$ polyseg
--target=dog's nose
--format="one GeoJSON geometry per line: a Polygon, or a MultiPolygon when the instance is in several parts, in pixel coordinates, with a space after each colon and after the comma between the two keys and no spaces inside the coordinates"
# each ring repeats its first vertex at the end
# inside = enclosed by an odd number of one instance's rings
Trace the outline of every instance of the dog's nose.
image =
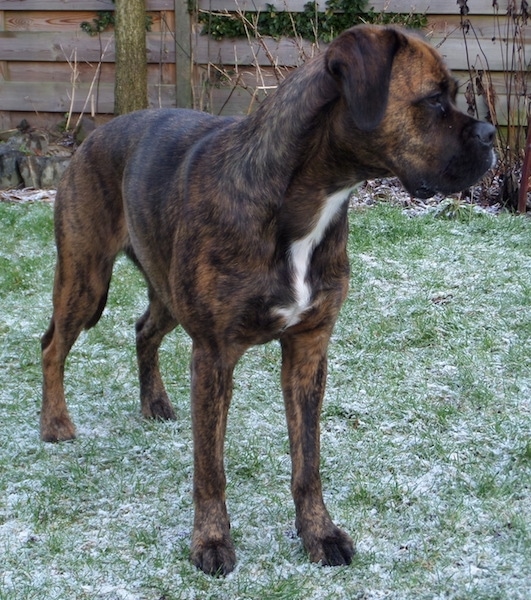
{"type": "Polygon", "coordinates": [[[495,127],[491,124],[486,122],[478,122],[475,127],[474,134],[479,139],[481,143],[485,145],[492,146],[493,144],[496,131],[495,127]]]}

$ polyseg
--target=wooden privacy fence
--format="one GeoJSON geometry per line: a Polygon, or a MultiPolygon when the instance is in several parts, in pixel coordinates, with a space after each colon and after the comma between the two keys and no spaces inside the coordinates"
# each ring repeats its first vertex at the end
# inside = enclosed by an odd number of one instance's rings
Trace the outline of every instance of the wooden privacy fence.
{"type": "MultiPolygon", "coordinates": [[[[0,0],[0,129],[13,127],[24,117],[32,123],[58,121],[67,112],[103,115],[113,113],[114,50],[112,30],[92,37],[80,29],[81,22],[94,20],[97,10],[113,10],[112,0],[0,0]]],[[[230,114],[245,113],[275,87],[287,68],[300,64],[305,58],[322,49],[309,42],[300,43],[290,38],[267,39],[250,43],[245,39],[217,41],[200,34],[201,27],[189,13],[187,0],[146,0],[146,7],[152,19],[151,31],[147,32],[149,101],[151,106],[193,106],[217,113],[230,114]]],[[[480,73],[489,71],[491,78],[479,106],[481,114],[495,109],[499,123],[508,123],[508,106],[525,116],[527,108],[527,68],[531,53],[527,37],[530,32],[527,24],[519,27],[517,41],[513,42],[514,23],[505,16],[509,0],[500,0],[498,19],[491,0],[468,0],[470,29],[464,36],[457,0],[370,0],[369,4],[378,11],[406,13],[426,13],[428,23],[425,34],[444,56],[461,81],[466,83],[470,66],[480,73]]],[[[265,10],[268,3],[282,10],[301,11],[307,0],[196,0],[194,10],[233,11],[238,7],[243,10],[265,10]]],[[[466,107],[464,86],[459,102],[466,107]]],[[[320,0],[320,7],[324,10],[325,0],[320,0]]]]}
{"type": "MultiPolygon", "coordinates": [[[[92,37],[80,28],[82,21],[91,22],[97,15],[96,11],[113,10],[114,6],[111,0],[0,0],[0,126],[6,128],[24,117],[31,121],[48,121],[70,111],[77,113],[82,111],[96,115],[112,113],[114,104],[114,45],[112,30],[92,37]]],[[[148,63],[148,93],[150,106],[170,106],[189,104],[191,75],[190,20],[186,0],[146,0],[146,8],[152,21],[151,30],[146,34],[148,63]]]]}
{"type": "MultiPolygon", "coordinates": [[[[493,5],[493,0],[468,0],[469,14],[462,18],[457,0],[369,0],[369,5],[377,11],[407,14],[412,12],[427,15],[427,25],[424,32],[428,39],[442,54],[462,85],[458,100],[461,108],[467,110],[466,85],[472,71],[475,80],[481,75],[485,94],[477,103],[480,116],[485,117],[488,111],[495,111],[498,124],[507,125],[509,109],[518,113],[517,121],[526,117],[528,98],[528,64],[531,59],[531,26],[518,24],[506,14],[509,9],[519,10],[520,6],[510,0],[501,0],[497,10],[493,5]],[[464,19],[470,25],[464,31],[461,25],[464,19]]],[[[266,50],[263,43],[244,40],[224,40],[219,42],[200,35],[194,30],[192,41],[195,63],[194,96],[200,105],[216,113],[244,112],[246,108],[277,83],[278,69],[272,68],[269,56],[275,57],[278,67],[298,65],[307,56],[319,50],[309,42],[298,43],[291,39],[265,40],[266,50]],[[260,64],[259,71],[248,66],[260,64]]],[[[269,3],[281,10],[285,4],[284,0],[238,0],[237,6],[243,10],[264,10],[269,3]]],[[[220,11],[234,10],[235,0],[198,0],[199,9],[220,11]]],[[[294,11],[302,9],[307,0],[289,0],[289,8],[294,11]]],[[[516,122],[513,114],[510,121],[516,122]]]]}

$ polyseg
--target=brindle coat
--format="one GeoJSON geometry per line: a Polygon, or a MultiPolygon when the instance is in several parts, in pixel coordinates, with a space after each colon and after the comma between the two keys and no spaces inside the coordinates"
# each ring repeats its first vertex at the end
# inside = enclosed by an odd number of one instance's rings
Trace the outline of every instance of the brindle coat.
{"type": "Polygon", "coordinates": [[[58,189],[55,211],[55,229],[58,252],[51,323],[42,340],[44,374],[41,435],[45,441],[69,440],[76,434],[64,400],[63,378],[65,358],[81,330],[95,325],[104,309],[115,256],[124,250],[143,272],[149,289],[149,307],[136,326],[142,414],[148,418],[176,418],[159,374],[158,349],[164,335],[180,324],[192,338],[191,380],[194,450],[194,490],[195,518],[191,552],[192,561],[207,573],[229,573],[235,566],[235,554],[226,507],[223,446],[235,364],[249,346],[279,339],[282,347],[282,383],[292,458],[292,491],[296,509],[296,526],[311,560],[330,565],[349,564],[355,550],[349,536],[333,524],[323,501],[319,468],[319,418],[327,371],[327,348],[336,317],[347,292],[349,269],[346,251],[348,195],[353,186],[370,177],[396,175],[413,195],[427,197],[437,192],[451,193],[473,184],[491,165],[494,128],[455,110],[456,85],[437,53],[421,39],[392,28],[362,26],[343,32],[325,52],[294,72],[252,115],[244,119],[222,118],[185,110],[142,111],[118,118],[95,131],[80,147],[58,189]]]}

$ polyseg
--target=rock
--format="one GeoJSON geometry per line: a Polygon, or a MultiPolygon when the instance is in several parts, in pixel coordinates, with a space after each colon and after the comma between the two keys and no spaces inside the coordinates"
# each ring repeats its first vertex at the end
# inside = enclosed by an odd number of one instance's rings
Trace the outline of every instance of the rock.
{"type": "Polygon", "coordinates": [[[18,160],[23,156],[22,152],[12,150],[8,145],[0,145],[0,189],[10,189],[19,187],[23,181],[18,164],[18,160]]]}
{"type": "Polygon", "coordinates": [[[71,157],[51,156],[53,157],[47,157],[47,163],[42,171],[41,180],[41,189],[49,189],[56,188],[62,176],[69,164],[71,157]]]}
{"type": "Polygon", "coordinates": [[[0,140],[5,140],[5,143],[0,143],[0,189],[13,189],[21,186],[39,189],[52,189],[56,187],[71,158],[73,148],[67,148],[58,144],[50,144],[50,138],[47,132],[28,129],[30,125],[22,123],[17,129],[0,132],[0,140]]]}
{"type": "Polygon", "coordinates": [[[32,187],[38,189],[48,189],[55,188],[69,163],[70,158],[57,156],[46,157],[40,156],[21,156],[18,162],[21,176],[25,187],[32,187]]]}
{"type": "Polygon", "coordinates": [[[0,140],[1,142],[5,142],[18,133],[19,133],[19,129],[11,129],[9,130],[1,131],[0,134],[0,140]]]}
{"type": "Polygon", "coordinates": [[[30,153],[41,156],[46,154],[48,150],[49,144],[49,136],[44,132],[39,131],[35,131],[27,134],[28,140],[28,148],[30,153]]]}

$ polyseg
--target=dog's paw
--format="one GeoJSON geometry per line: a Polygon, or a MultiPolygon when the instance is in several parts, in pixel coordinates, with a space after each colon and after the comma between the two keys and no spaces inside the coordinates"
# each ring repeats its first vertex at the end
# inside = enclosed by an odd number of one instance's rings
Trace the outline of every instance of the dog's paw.
{"type": "Polygon", "coordinates": [[[149,403],[145,403],[142,408],[142,413],[145,418],[159,420],[175,420],[177,419],[175,411],[167,396],[160,395],[154,399],[150,400],[149,403]]]}
{"type": "Polygon", "coordinates": [[[311,561],[315,563],[319,563],[324,566],[339,566],[351,564],[355,551],[354,543],[348,534],[334,525],[332,530],[322,537],[303,536],[303,542],[311,561]]]}
{"type": "Polygon", "coordinates": [[[75,428],[72,422],[68,416],[67,417],[47,419],[41,418],[40,435],[42,441],[54,443],[73,440],[76,436],[75,428]]]}
{"type": "Polygon", "coordinates": [[[207,574],[215,576],[224,576],[233,571],[236,563],[236,556],[234,546],[230,538],[228,540],[199,543],[192,546],[191,555],[191,560],[193,564],[207,574]]]}

